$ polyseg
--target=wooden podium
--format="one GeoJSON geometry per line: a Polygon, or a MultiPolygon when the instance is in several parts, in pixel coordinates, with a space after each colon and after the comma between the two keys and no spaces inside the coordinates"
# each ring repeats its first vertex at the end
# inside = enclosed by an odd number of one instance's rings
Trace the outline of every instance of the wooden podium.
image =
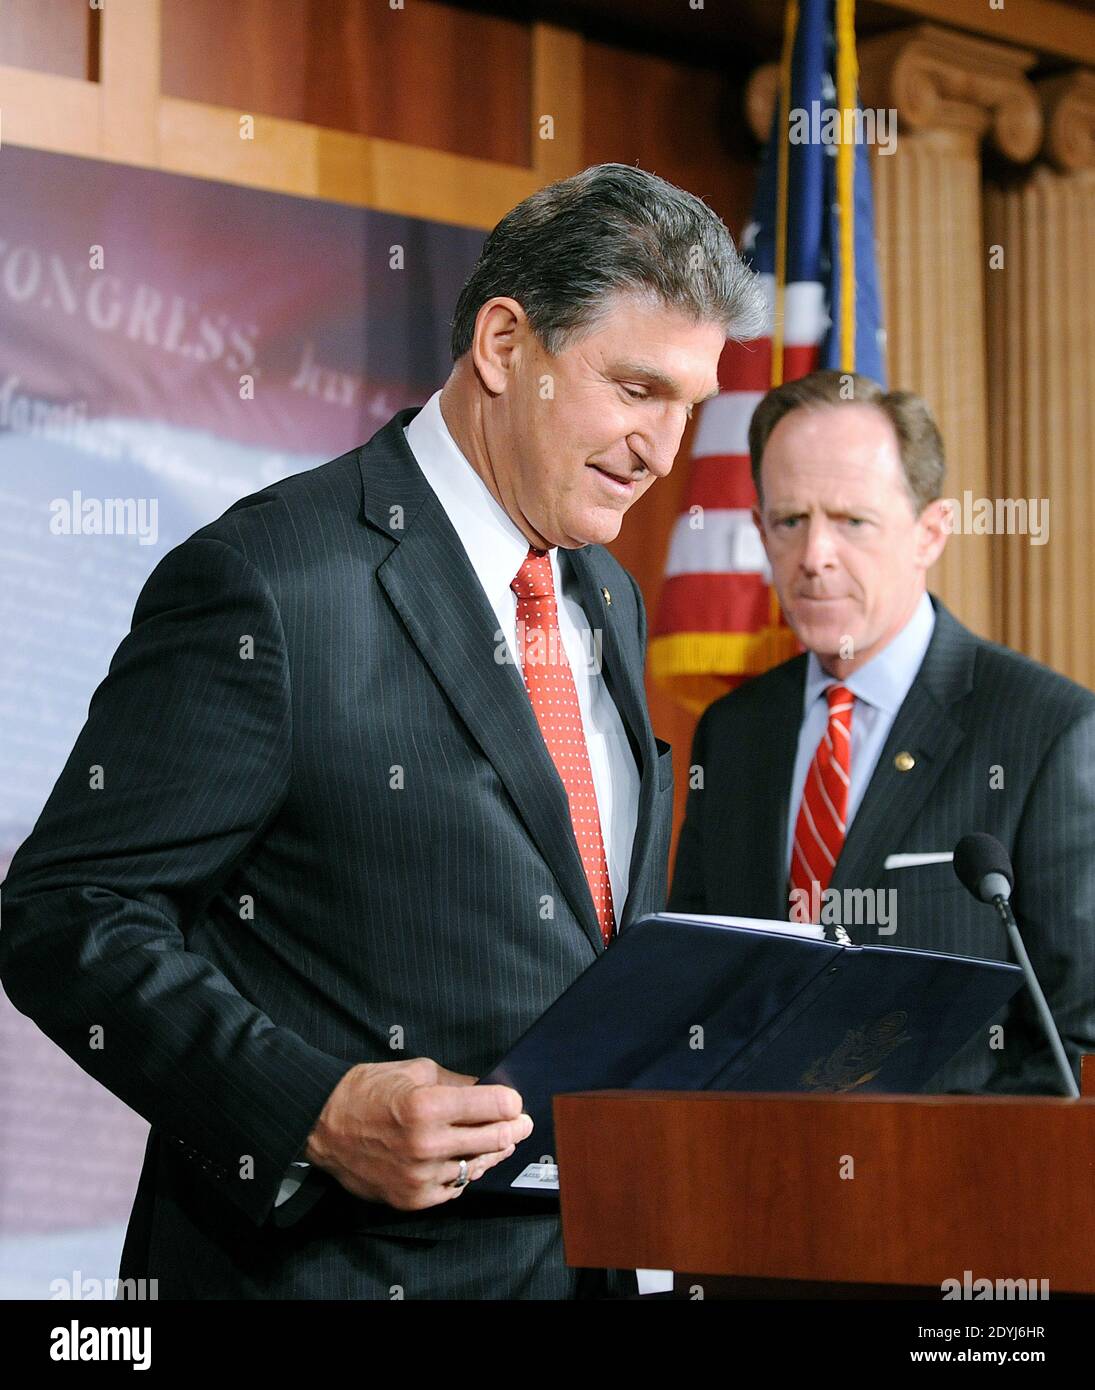
{"type": "Polygon", "coordinates": [[[673,1269],[678,1291],[699,1284],[705,1297],[940,1297],[943,1280],[1048,1280],[1049,1295],[1095,1293],[1095,1056],[1085,1056],[1081,1074],[1083,1098],[849,1094],[608,1091],[557,1096],[553,1105],[566,1261],[574,1267],[673,1269]]]}

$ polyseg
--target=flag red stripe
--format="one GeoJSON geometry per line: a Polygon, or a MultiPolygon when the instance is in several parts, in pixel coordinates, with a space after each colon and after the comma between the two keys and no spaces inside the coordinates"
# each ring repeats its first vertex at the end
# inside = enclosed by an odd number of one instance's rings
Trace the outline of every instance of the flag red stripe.
{"type": "Polygon", "coordinates": [[[691,475],[687,483],[684,511],[697,504],[705,509],[738,509],[751,510],[756,501],[749,459],[745,456],[728,454],[696,457],[691,464],[691,475]]]}
{"type": "Polygon", "coordinates": [[[724,391],[767,391],[771,383],[771,363],[772,345],[769,337],[742,342],[727,340],[723,348],[718,367],[719,388],[724,391]]]}
{"type": "Polygon", "coordinates": [[[817,369],[820,351],[818,345],[794,345],[784,343],[784,381],[789,382],[811,373],[817,369]]]}
{"type": "Polygon", "coordinates": [[[770,623],[769,587],[763,576],[757,573],[718,573],[698,572],[674,575],[666,579],[662,589],[652,636],[683,632],[756,632],[770,623]]]}
{"type": "MultiPolygon", "coordinates": [[[[720,388],[725,391],[750,391],[765,392],[771,387],[771,339],[764,338],[743,342],[727,341],[720,356],[718,375],[720,388]]],[[[792,381],[813,372],[818,366],[819,345],[797,345],[784,343],[784,381],[792,381]]]]}

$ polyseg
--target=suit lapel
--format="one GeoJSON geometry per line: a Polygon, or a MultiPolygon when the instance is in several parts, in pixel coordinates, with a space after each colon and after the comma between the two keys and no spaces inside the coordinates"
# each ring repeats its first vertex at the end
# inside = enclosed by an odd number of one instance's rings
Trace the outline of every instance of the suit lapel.
{"type": "Polygon", "coordinates": [[[786,836],[799,726],[801,722],[807,657],[799,656],[787,663],[784,676],[767,691],[758,726],[752,734],[756,749],[755,780],[748,790],[747,813],[749,823],[741,842],[750,846],[749,862],[741,867],[748,878],[758,884],[763,902],[756,906],[757,915],[778,920],[786,919],[788,907],[787,892],[786,836]]]}
{"type": "Polygon", "coordinates": [[[595,949],[603,950],[600,928],[573,832],[565,790],[548,752],[517,666],[495,656],[506,648],[495,637],[498,623],[456,532],[442,506],[422,474],[402,432],[418,408],[400,411],[361,451],[364,517],[396,542],[376,575],[400,616],[413,643],[506,788],[523,821],[595,949]]]}
{"type": "Polygon", "coordinates": [[[609,574],[598,551],[590,547],[565,552],[564,562],[569,564],[577,580],[581,605],[592,628],[602,636],[603,673],[632,744],[638,766],[644,774],[655,753],[645,708],[641,666],[634,659],[628,660],[623,653],[611,610],[606,604],[604,591],[609,574]]]}
{"type": "Polygon", "coordinates": [[[897,715],[834,870],[831,888],[870,886],[880,880],[886,855],[899,847],[904,836],[966,733],[953,706],[971,689],[976,647],[973,637],[933,598],[937,621],[924,661],[897,715]],[[913,755],[913,767],[903,773],[895,764],[895,756],[903,751],[913,755]]]}
{"type": "MultiPolygon", "coordinates": [[[[602,673],[627,733],[640,773],[640,794],[628,880],[628,898],[645,877],[648,851],[652,844],[653,813],[657,797],[657,753],[646,709],[641,652],[628,658],[623,649],[611,609],[606,603],[603,591],[610,576],[600,553],[592,547],[565,552],[578,584],[580,601],[591,627],[602,636],[602,673]]],[[[618,927],[623,930],[627,917],[627,902],[617,906],[618,927]]]]}

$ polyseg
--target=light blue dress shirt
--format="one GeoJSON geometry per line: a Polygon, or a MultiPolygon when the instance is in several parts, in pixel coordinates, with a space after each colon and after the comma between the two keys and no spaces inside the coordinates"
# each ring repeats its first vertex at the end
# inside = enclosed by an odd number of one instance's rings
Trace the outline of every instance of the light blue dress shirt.
{"type": "Polygon", "coordinates": [[[785,866],[789,878],[794,838],[794,830],[809,769],[828,722],[827,687],[839,683],[851,691],[855,698],[852,714],[849,800],[845,826],[850,827],[900,708],[922,664],[934,630],[935,613],[929,596],[925,591],[905,626],[884,649],[842,682],[825,671],[814,653],[809,653],[804,693],[803,717],[799,732],[786,831],[785,866]]]}

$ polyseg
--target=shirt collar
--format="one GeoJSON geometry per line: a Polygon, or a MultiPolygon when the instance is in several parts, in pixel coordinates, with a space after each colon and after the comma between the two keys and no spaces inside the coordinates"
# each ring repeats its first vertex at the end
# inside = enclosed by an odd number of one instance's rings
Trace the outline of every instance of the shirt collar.
{"type": "MultiPolygon", "coordinates": [[[[496,499],[455,442],[441,413],[439,389],[433,394],[403,432],[425,478],[440,501],[454,527],[492,606],[496,609],[512,599],[510,585],[528,555],[530,543],[496,499]]],[[[557,546],[548,550],[557,594],[560,586],[557,546]]]]}
{"type": "MultiPolygon", "coordinates": [[[[930,643],[935,623],[935,612],[929,596],[925,591],[907,623],[885,648],[841,683],[857,698],[887,713],[896,714],[916,677],[930,643]]],[[[815,653],[809,652],[803,706],[804,714],[836,679],[823,669],[815,653]]]]}

